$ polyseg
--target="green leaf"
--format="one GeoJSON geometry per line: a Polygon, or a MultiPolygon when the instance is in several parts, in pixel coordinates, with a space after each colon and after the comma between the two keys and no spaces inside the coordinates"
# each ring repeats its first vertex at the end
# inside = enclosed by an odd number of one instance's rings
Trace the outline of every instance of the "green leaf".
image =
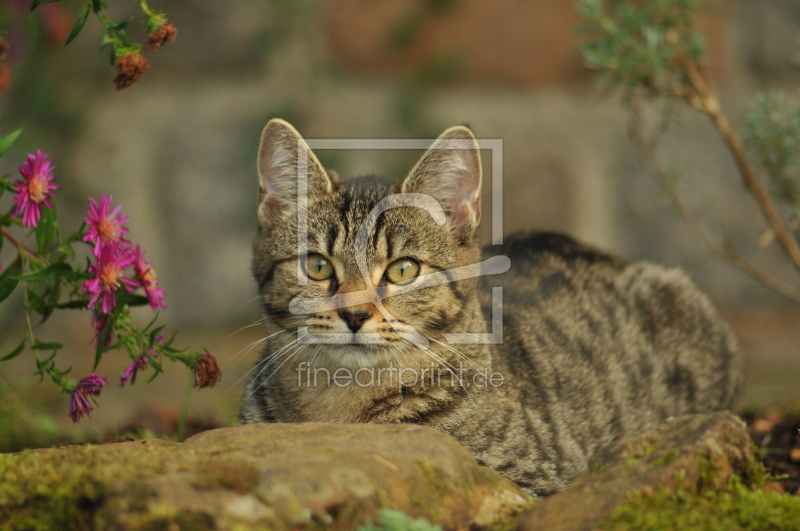
{"type": "Polygon", "coordinates": [[[40,342],[39,340],[35,340],[33,348],[35,350],[58,350],[64,347],[64,345],[60,343],[55,342],[47,343],[40,342]]]}
{"type": "Polygon", "coordinates": [[[150,332],[149,341],[150,345],[157,344],[156,341],[156,337],[160,331],[161,332],[165,327],[165,325],[162,325],[150,332]]]}
{"type": "Polygon", "coordinates": [[[94,366],[93,370],[96,370],[97,366],[98,366],[103,354],[106,350],[106,345],[112,333],[114,317],[109,315],[104,327],[97,339],[97,343],[94,366]]]}
{"type": "Polygon", "coordinates": [[[71,243],[67,242],[57,246],[56,250],[64,255],[68,256],[71,260],[75,258],[75,252],[73,247],[71,243]]]}
{"type": "Polygon", "coordinates": [[[53,209],[43,208],[41,213],[41,217],[35,230],[37,239],[38,250],[41,255],[51,246],[56,227],[56,207],[55,200],[53,200],[53,209]]]}
{"type": "Polygon", "coordinates": [[[122,30],[126,27],[134,20],[135,16],[131,16],[119,23],[112,27],[116,30],[121,32],[124,38],[128,38],[127,37],[121,30],[122,30]]]}
{"type": "Polygon", "coordinates": [[[32,290],[28,290],[27,294],[29,306],[33,308],[37,312],[45,317],[45,318],[49,316],[48,308],[46,301],[32,290]]]}
{"type": "Polygon", "coordinates": [[[16,275],[14,280],[30,282],[38,282],[49,278],[58,279],[69,275],[73,272],[72,268],[69,264],[62,262],[57,262],[42,270],[24,275],[16,275]]]}
{"type": "Polygon", "coordinates": [[[0,302],[2,302],[13,292],[19,281],[15,278],[22,270],[21,260],[18,258],[4,271],[0,275],[0,302]]]}
{"type": "Polygon", "coordinates": [[[149,304],[147,297],[139,295],[124,292],[122,293],[118,293],[117,298],[117,304],[126,304],[132,307],[137,306],[141,306],[149,304]]]}
{"type": "Polygon", "coordinates": [[[59,309],[83,309],[88,308],[89,298],[82,298],[75,300],[69,301],[64,303],[54,304],[53,307],[59,309]]]}
{"type": "Polygon", "coordinates": [[[1,138],[0,139],[0,156],[4,155],[10,148],[22,132],[22,129],[18,129],[1,138]]]}
{"type": "Polygon", "coordinates": [[[59,2],[61,0],[33,0],[32,6],[31,7],[31,11],[33,11],[38,5],[42,4],[59,2]]]}
{"type": "Polygon", "coordinates": [[[75,39],[80,32],[85,24],[89,14],[92,9],[92,0],[87,0],[87,1],[77,18],[67,39],[65,43],[65,46],[69,44],[75,39]]]}
{"type": "Polygon", "coordinates": [[[29,333],[26,331],[25,337],[19,345],[19,346],[14,349],[11,353],[0,359],[0,361],[7,361],[12,359],[18,356],[24,349],[25,344],[29,337],[29,333]]]}

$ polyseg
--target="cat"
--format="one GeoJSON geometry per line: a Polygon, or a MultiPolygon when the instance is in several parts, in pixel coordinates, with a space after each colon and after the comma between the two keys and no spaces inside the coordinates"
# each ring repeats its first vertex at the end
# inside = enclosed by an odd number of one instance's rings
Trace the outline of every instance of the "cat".
{"type": "Polygon", "coordinates": [[[481,160],[477,142],[469,127],[455,126],[443,132],[402,182],[371,176],[344,180],[324,168],[297,131],[285,121],[272,118],[263,130],[258,156],[258,226],[252,266],[264,310],[265,346],[244,396],[240,423],[323,421],[329,422],[416,423],[442,430],[458,439],[483,464],[518,484],[526,493],[542,497],[561,491],[587,467],[591,457],[617,440],[673,416],[732,408],[739,390],[742,359],[734,335],[709,301],[681,270],[644,261],[630,262],[555,233],[514,234],[501,245],[481,250],[475,233],[480,220],[481,160]],[[485,338],[495,332],[495,287],[502,287],[502,341],[448,342],[445,336],[485,338]],[[503,258],[510,264],[505,274],[478,264],[503,258]],[[306,254],[298,251],[298,228],[307,235],[306,254]],[[298,177],[305,174],[301,192],[298,177]]]}

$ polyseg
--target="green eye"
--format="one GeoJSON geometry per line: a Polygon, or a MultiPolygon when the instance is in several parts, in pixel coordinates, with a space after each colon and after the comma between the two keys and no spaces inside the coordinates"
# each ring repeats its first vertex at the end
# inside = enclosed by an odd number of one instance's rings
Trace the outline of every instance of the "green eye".
{"type": "Polygon", "coordinates": [[[334,275],[334,268],[329,260],[319,254],[309,254],[307,258],[306,270],[309,277],[314,280],[321,281],[329,279],[334,275]]]}
{"type": "Polygon", "coordinates": [[[388,280],[389,281],[397,284],[407,282],[418,276],[420,269],[419,263],[409,258],[401,258],[390,264],[386,270],[385,275],[388,280]]]}

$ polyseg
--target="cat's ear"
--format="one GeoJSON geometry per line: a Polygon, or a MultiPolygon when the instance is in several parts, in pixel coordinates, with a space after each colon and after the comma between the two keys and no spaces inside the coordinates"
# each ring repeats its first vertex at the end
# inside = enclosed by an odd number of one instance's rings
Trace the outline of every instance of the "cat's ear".
{"type": "Polygon", "coordinates": [[[448,129],[439,137],[411,171],[402,186],[402,193],[426,193],[438,200],[446,212],[451,229],[457,237],[464,238],[472,234],[477,227],[481,217],[480,200],[482,173],[479,146],[471,130],[464,126],[456,126],[448,129]]]}
{"type": "Polygon", "coordinates": [[[322,165],[295,128],[285,121],[275,118],[267,123],[262,133],[258,154],[259,191],[258,200],[258,220],[263,223],[270,223],[286,212],[295,211],[298,200],[298,162],[302,162],[307,171],[307,188],[309,200],[332,191],[332,182],[322,165]]]}

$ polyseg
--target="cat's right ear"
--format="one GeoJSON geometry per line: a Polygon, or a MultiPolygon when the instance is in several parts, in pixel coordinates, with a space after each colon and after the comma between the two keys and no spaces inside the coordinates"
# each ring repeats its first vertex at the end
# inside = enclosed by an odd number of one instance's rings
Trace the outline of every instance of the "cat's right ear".
{"type": "Polygon", "coordinates": [[[296,211],[298,199],[298,187],[301,180],[298,167],[299,162],[306,169],[308,200],[332,191],[332,182],[322,165],[297,130],[286,121],[275,118],[267,123],[262,133],[258,154],[259,191],[258,200],[258,218],[260,223],[265,224],[273,222],[284,214],[296,211]]]}

